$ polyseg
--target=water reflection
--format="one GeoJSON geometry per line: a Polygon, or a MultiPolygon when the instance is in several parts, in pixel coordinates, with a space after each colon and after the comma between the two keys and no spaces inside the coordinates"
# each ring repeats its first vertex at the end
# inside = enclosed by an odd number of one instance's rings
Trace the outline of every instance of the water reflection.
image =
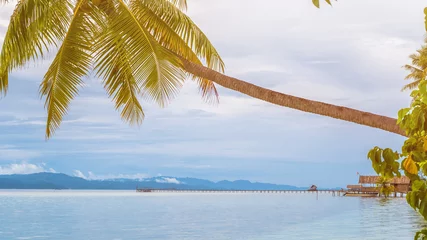
{"type": "Polygon", "coordinates": [[[412,239],[415,232],[426,225],[423,219],[408,206],[405,198],[387,199],[370,198],[334,197],[327,195],[319,195],[318,201],[316,195],[292,194],[138,194],[134,192],[75,192],[70,191],[62,193],[27,192],[23,194],[17,193],[9,194],[0,192],[0,239],[33,238],[38,235],[38,239],[91,239],[95,240],[108,239],[223,239],[240,239],[244,240],[267,239],[306,240],[317,239],[362,239],[371,240],[386,239],[401,240],[412,239]]]}

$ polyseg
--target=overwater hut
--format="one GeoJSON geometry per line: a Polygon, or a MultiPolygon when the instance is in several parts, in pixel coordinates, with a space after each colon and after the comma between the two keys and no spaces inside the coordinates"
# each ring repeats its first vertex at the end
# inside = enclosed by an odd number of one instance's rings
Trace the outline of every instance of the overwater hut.
{"type": "MultiPolygon", "coordinates": [[[[380,178],[379,176],[359,176],[359,184],[357,185],[348,185],[347,187],[349,191],[355,192],[374,193],[378,193],[379,189],[377,185],[380,178]]],[[[394,191],[397,193],[406,193],[410,191],[410,187],[411,183],[409,178],[405,176],[401,176],[403,177],[395,177],[389,181],[389,184],[394,187],[394,191]]]]}
{"type": "MultiPolygon", "coordinates": [[[[410,180],[407,176],[404,176],[400,177],[396,177],[392,178],[389,182],[390,185],[394,187],[394,191],[400,193],[407,193],[410,189],[410,180]]],[[[371,188],[376,188],[377,185],[380,177],[378,176],[359,176],[359,182],[362,186],[367,185],[371,185],[366,187],[362,187],[362,189],[371,188]]]]}

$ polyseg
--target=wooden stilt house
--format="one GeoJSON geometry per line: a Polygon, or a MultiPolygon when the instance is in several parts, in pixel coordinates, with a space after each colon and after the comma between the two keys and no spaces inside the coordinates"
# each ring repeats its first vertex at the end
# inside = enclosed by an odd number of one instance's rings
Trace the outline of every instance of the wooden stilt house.
{"type": "MultiPolygon", "coordinates": [[[[347,186],[348,192],[357,193],[375,194],[379,193],[380,187],[379,189],[378,184],[380,177],[378,176],[359,176],[359,184],[357,185],[349,185],[347,186]]],[[[403,177],[395,177],[392,179],[387,183],[394,187],[395,196],[397,192],[398,193],[405,194],[410,191],[410,189],[411,183],[409,178],[405,176],[401,176],[403,177]]]]}

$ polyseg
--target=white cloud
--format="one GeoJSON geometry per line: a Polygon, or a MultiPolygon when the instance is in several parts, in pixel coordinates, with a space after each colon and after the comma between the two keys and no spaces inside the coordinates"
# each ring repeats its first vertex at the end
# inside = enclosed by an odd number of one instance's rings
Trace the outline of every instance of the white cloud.
{"type": "Polygon", "coordinates": [[[166,164],[161,167],[171,168],[175,168],[192,169],[210,169],[215,168],[211,165],[207,165],[185,164],[179,164],[173,163],[175,164],[166,164]]]}
{"type": "Polygon", "coordinates": [[[79,170],[74,170],[73,173],[74,176],[77,177],[85,179],[87,179],[87,177],[79,170]]]}
{"type": "Polygon", "coordinates": [[[215,156],[217,157],[248,158],[253,159],[265,157],[268,158],[282,158],[284,155],[278,155],[274,152],[269,152],[270,146],[261,145],[255,140],[244,140],[241,139],[237,140],[229,140],[217,141],[213,140],[209,141],[201,141],[197,140],[185,141],[184,140],[164,143],[161,142],[142,145],[137,145],[131,144],[118,147],[110,147],[108,148],[102,147],[95,149],[88,150],[87,153],[108,154],[150,154],[171,156],[192,157],[190,156],[207,157],[215,156]]]}
{"type": "Polygon", "coordinates": [[[44,172],[49,172],[56,173],[56,171],[52,168],[47,169],[45,168],[45,164],[41,164],[39,165],[26,163],[22,163],[20,164],[16,164],[0,165],[0,175],[19,174],[28,174],[44,172]]]}
{"type": "Polygon", "coordinates": [[[150,177],[148,174],[141,173],[131,174],[104,174],[99,175],[92,172],[93,171],[88,171],[85,175],[82,171],[78,170],[74,170],[73,173],[74,176],[89,180],[104,180],[123,179],[130,179],[141,180],[150,177]]]}
{"type": "Polygon", "coordinates": [[[13,120],[11,121],[4,121],[0,122],[0,126],[13,126],[30,125],[35,125],[42,126],[46,125],[46,122],[44,121],[35,121],[17,120],[13,120]]]}
{"type": "Polygon", "coordinates": [[[181,182],[175,178],[170,178],[164,177],[162,178],[154,180],[158,183],[169,183],[176,184],[180,184],[183,182],[181,182]]]}
{"type": "MultiPolygon", "coordinates": [[[[0,101],[0,144],[11,144],[16,146],[0,147],[0,160],[27,160],[41,155],[47,159],[66,153],[68,158],[80,158],[84,152],[90,158],[93,153],[99,161],[111,161],[106,164],[99,164],[96,171],[108,172],[116,166],[124,174],[130,166],[141,167],[141,159],[167,155],[173,165],[176,159],[188,160],[182,166],[168,167],[167,175],[178,176],[180,169],[189,168],[183,173],[188,174],[190,169],[209,169],[210,174],[225,165],[230,175],[237,173],[252,177],[259,168],[242,170],[238,164],[231,166],[223,160],[230,157],[263,162],[258,165],[277,167],[277,162],[293,161],[306,162],[342,162],[343,153],[354,152],[354,157],[345,160],[354,162],[362,161],[371,142],[380,145],[399,143],[401,139],[391,140],[383,135],[368,137],[364,135],[377,132],[328,118],[323,118],[276,106],[229,91],[219,87],[220,105],[209,105],[203,102],[194,83],[187,82],[178,96],[167,108],[161,109],[150,103],[142,103],[147,117],[141,128],[131,128],[123,122],[98,80],[90,78],[76,99],[71,103],[68,115],[52,140],[44,142],[44,120],[47,114],[43,110],[43,101],[38,98],[37,88],[49,61],[44,61],[36,68],[18,70],[11,74],[10,89],[8,96],[0,101]],[[118,160],[125,153],[126,161],[118,160]],[[336,146],[333,152],[329,151],[330,146],[336,146]],[[196,162],[189,161],[193,157],[198,157],[196,162]]],[[[425,0],[414,0],[408,5],[396,0],[388,1],[343,1],[335,3],[333,7],[314,8],[309,0],[270,0],[268,4],[260,4],[258,0],[199,0],[189,3],[189,14],[217,47],[226,64],[227,74],[258,85],[294,95],[394,116],[397,109],[408,102],[408,93],[400,93],[405,71],[399,67],[408,61],[407,56],[414,52],[423,39],[422,23],[425,0]]],[[[110,174],[102,175],[76,170],[75,175],[90,179],[133,178],[137,179],[145,175],[110,174]]],[[[0,7],[0,41],[13,8],[13,4],[0,7]]],[[[150,171],[157,173],[165,163],[161,161],[150,161],[150,171]]],[[[74,161],[72,169],[91,169],[86,161],[74,161]]],[[[309,174],[314,178],[327,178],[327,173],[309,174]]],[[[281,169],[280,179],[286,179],[286,169],[281,169]]],[[[59,165],[63,159],[56,159],[59,165]]]]}
{"type": "Polygon", "coordinates": [[[130,179],[141,180],[149,177],[149,175],[147,174],[142,173],[130,174],[108,174],[102,175],[94,174],[93,172],[89,171],[87,177],[92,180],[99,180],[118,179],[130,179]]]}
{"type": "Polygon", "coordinates": [[[0,160],[14,161],[17,160],[25,160],[40,156],[42,154],[41,153],[34,150],[22,149],[17,147],[13,145],[6,144],[4,145],[0,145],[0,160]]]}

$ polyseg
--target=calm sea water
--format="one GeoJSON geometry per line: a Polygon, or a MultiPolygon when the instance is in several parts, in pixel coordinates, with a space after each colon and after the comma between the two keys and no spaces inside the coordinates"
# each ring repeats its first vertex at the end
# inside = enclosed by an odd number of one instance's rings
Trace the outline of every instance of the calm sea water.
{"type": "Polygon", "coordinates": [[[257,239],[284,239],[288,240],[315,239],[384,239],[403,240],[412,239],[415,231],[422,227],[423,221],[414,211],[407,206],[405,199],[393,199],[389,200],[370,198],[333,197],[327,194],[320,194],[317,200],[315,194],[234,194],[221,193],[213,194],[173,193],[137,193],[133,191],[0,191],[0,239],[85,239],[102,240],[113,239],[117,240],[140,239],[240,239],[248,240],[257,239]]]}

